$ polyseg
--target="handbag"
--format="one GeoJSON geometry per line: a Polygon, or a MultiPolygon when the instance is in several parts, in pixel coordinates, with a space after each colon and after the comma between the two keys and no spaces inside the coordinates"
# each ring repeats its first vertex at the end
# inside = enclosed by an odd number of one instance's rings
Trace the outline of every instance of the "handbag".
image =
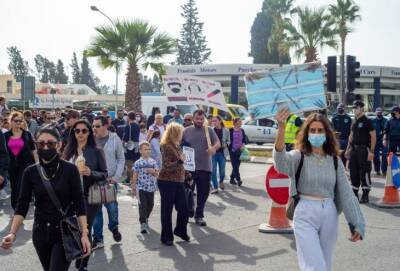
{"type": "Polygon", "coordinates": [[[81,241],[82,236],[81,231],[79,224],[78,219],[75,215],[71,216],[67,216],[70,205],[69,205],[65,213],[63,209],[60,202],[50,182],[45,180],[43,173],[42,168],[38,163],[36,166],[43,184],[51,200],[56,208],[58,209],[62,216],[60,223],[60,227],[62,239],[62,242],[66,259],[69,262],[73,261],[73,260],[82,258],[85,253],[84,253],[81,241]]]}
{"type": "Polygon", "coordinates": [[[241,152],[239,159],[241,161],[250,161],[250,155],[249,150],[245,147],[244,147],[241,152]]]}
{"type": "MultiPolygon", "coordinates": [[[[286,217],[291,220],[293,220],[295,209],[300,199],[300,197],[297,190],[301,172],[304,160],[304,154],[305,153],[301,152],[301,156],[299,164],[295,174],[295,182],[296,191],[297,191],[296,195],[292,196],[289,202],[289,204],[286,210],[286,217]]],[[[337,177],[338,159],[335,155],[333,158],[334,162],[334,166],[336,174],[336,179],[337,177]]],[[[335,192],[336,190],[337,182],[335,185],[335,192]]]]}
{"type": "Polygon", "coordinates": [[[106,181],[104,182],[96,183],[89,187],[88,199],[88,203],[91,205],[97,205],[109,203],[118,201],[117,200],[117,192],[114,184],[111,184],[106,181]]]}

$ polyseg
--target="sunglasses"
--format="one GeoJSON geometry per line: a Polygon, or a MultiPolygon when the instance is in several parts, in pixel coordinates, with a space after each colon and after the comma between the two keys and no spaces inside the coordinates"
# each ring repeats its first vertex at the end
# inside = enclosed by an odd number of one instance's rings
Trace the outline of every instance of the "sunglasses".
{"type": "Polygon", "coordinates": [[[102,126],[103,125],[93,125],[92,128],[100,129],[102,126]]]}
{"type": "Polygon", "coordinates": [[[89,131],[89,130],[85,128],[84,129],[80,129],[76,128],[74,130],[75,134],[79,134],[82,133],[84,135],[88,133],[89,131]]]}
{"type": "Polygon", "coordinates": [[[309,131],[310,133],[314,133],[321,134],[325,133],[325,129],[323,128],[310,128],[309,131]]]}
{"type": "Polygon", "coordinates": [[[53,141],[47,141],[49,142],[42,141],[39,141],[35,142],[37,149],[41,149],[40,150],[45,148],[46,145],[48,149],[56,149],[57,145],[57,142],[53,141]]]}
{"type": "Polygon", "coordinates": [[[184,119],[184,121],[192,121],[192,119],[184,119]]]}
{"type": "Polygon", "coordinates": [[[19,119],[14,119],[13,122],[18,123],[22,123],[23,121],[19,119]]]}

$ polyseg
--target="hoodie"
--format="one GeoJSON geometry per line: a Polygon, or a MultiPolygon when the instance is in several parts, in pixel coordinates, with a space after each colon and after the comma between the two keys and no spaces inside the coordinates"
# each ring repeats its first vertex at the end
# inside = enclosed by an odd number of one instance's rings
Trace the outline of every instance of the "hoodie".
{"type": "Polygon", "coordinates": [[[109,132],[109,138],[105,145],[103,149],[105,155],[107,167],[108,175],[109,178],[113,178],[116,181],[122,181],[122,175],[124,170],[125,162],[125,157],[123,145],[121,140],[116,133],[109,132]]]}

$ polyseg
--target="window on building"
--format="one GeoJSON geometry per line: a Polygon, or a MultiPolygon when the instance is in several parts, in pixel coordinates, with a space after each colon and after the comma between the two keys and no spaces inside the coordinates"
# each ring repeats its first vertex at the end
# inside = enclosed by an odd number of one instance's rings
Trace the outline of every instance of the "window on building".
{"type": "Polygon", "coordinates": [[[7,93],[12,93],[12,82],[13,84],[12,80],[7,80],[7,93]]]}

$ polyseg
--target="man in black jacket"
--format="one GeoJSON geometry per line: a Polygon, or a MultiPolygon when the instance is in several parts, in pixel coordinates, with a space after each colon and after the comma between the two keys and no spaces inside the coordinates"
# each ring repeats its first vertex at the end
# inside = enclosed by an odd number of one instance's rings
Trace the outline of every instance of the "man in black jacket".
{"type": "Polygon", "coordinates": [[[5,185],[5,182],[9,166],[9,157],[6,146],[6,142],[3,133],[0,132],[0,193],[3,189],[5,185]]]}

